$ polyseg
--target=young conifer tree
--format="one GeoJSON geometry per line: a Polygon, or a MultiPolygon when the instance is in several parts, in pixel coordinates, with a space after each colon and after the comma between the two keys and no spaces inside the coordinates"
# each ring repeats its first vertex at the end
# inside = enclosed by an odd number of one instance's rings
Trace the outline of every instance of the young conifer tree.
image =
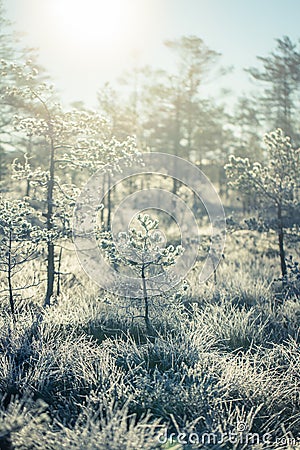
{"type": "Polygon", "coordinates": [[[289,137],[285,136],[281,129],[278,129],[266,135],[264,140],[266,145],[267,153],[267,161],[263,164],[256,162],[251,164],[248,158],[243,158],[231,156],[230,161],[225,168],[231,186],[243,193],[250,195],[254,195],[257,200],[256,207],[259,211],[262,223],[264,229],[272,229],[276,231],[280,258],[280,264],[282,277],[285,278],[287,274],[286,253],[286,230],[293,227],[297,211],[299,211],[300,177],[300,149],[293,148],[289,137]]]}

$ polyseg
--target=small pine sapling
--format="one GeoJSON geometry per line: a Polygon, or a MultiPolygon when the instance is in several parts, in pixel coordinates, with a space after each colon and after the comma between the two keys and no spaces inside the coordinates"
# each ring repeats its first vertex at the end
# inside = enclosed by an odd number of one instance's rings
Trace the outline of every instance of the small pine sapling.
{"type": "MultiPolygon", "coordinates": [[[[145,323],[147,332],[149,336],[156,334],[150,319],[149,306],[149,299],[154,295],[151,282],[151,278],[164,275],[167,268],[175,265],[176,261],[183,254],[183,247],[179,245],[175,247],[172,245],[165,247],[162,244],[163,240],[160,231],[158,230],[159,220],[151,218],[148,214],[141,214],[137,216],[137,228],[129,228],[128,232],[123,232],[119,234],[117,242],[114,241],[110,232],[100,232],[98,236],[100,244],[110,262],[119,270],[127,270],[129,274],[134,273],[141,281],[143,304],[143,316],[145,323]]],[[[163,277],[166,281],[168,277],[163,277]]],[[[169,286],[165,286],[166,291],[169,286]]]]}
{"type": "MultiPolygon", "coordinates": [[[[260,214],[260,230],[265,230],[274,229],[277,235],[280,260],[281,273],[283,280],[287,276],[286,253],[285,247],[287,235],[286,231],[288,228],[292,229],[294,225],[294,219],[297,215],[299,208],[300,176],[300,149],[293,148],[289,137],[285,136],[282,130],[278,129],[265,136],[265,142],[267,149],[267,160],[265,164],[257,163],[259,162],[251,163],[248,158],[243,158],[231,156],[230,161],[225,167],[226,172],[230,185],[241,192],[248,195],[254,195],[257,200],[256,207],[260,214]]],[[[257,221],[247,221],[253,230],[257,221]]]]}
{"type": "Polygon", "coordinates": [[[13,282],[14,275],[18,273],[24,268],[26,263],[32,260],[38,256],[38,245],[41,239],[41,236],[38,228],[32,225],[29,219],[32,212],[31,208],[25,202],[16,200],[10,201],[0,197],[0,272],[4,273],[5,279],[4,284],[4,288],[1,292],[8,292],[9,302],[13,320],[15,320],[15,296],[14,291],[28,288],[30,285],[14,287],[13,282]]]}

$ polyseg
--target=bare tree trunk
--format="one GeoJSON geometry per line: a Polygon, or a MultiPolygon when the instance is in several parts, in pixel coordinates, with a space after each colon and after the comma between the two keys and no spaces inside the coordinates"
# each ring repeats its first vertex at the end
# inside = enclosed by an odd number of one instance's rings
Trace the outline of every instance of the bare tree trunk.
{"type": "Polygon", "coordinates": [[[7,276],[9,292],[9,299],[12,316],[14,323],[15,321],[15,315],[14,302],[12,284],[12,261],[11,257],[12,245],[12,232],[10,231],[9,239],[8,258],[8,269],[7,276]]]}
{"type": "Polygon", "coordinates": [[[107,230],[109,231],[111,227],[111,176],[109,172],[108,174],[108,186],[107,203],[108,212],[107,219],[107,230]]]}
{"type": "Polygon", "coordinates": [[[146,328],[148,334],[151,335],[153,330],[150,320],[149,315],[149,306],[147,288],[146,283],[145,272],[145,268],[143,264],[142,269],[142,281],[143,289],[144,309],[144,317],[146,328]]]}
{"type": "Polygon", "coordinates": [[[279,250],[281,266],[281,273],[283,278],[285,278],[287,274],[287,269],[285,257],[284,240],[284,235],[282,219],[282,205],[278,204],[277,208],[278,226],[278,238],[279,250]]]}
{"type": "MultiPolygon", "coordinates": [[[[179,156],[180,140],[180,97],[179,93],[177,93],[175,105],[175,117],[174,130],[174,134],[173,151],[175,156],[179,156]]],[[[175,176],[174,178],[173,176],[173,186],[172,193],[177,196],[178,186],[178,181],[175,176]]],[[[177,171],[177,162],[175,159],[174,164],[175,164],[174,168],[176,174],[177,171]]]]}
{"type": "Polygon", "coordinates": [[[62,253],[63,248],[60,248],[58,263],[57,276],[57,298],[60,294],[60,289],[61,273],[61,269],[62,253]]]}
{"type": "Polygon", "coordinates": [[[214,285],[217,286],[217,269],[214,258],[215,258],[215,255],[212,255],[211,259],[213,268],[213,275],[214,281],[214,285]]]}
{"type": "MultiPolygon", "coordinates": [[[[105,228],[104,227],[104,219],[105,203],[105,198],[103,198],[103,207],[101,209],[100,215],[101,229],[105,228]]],[[[106,176],[106,174],[104,174],[103,179],[103,192],[105,192],[106,176]]]]}
{"type": "Polygon", "coordinates": [[[30,192],[31,188],[30,180],[26,180],[26,189],[25,196],[28,197],[30,196],[30,192]]]}
{"type": "MultiPolygon", "coordinates": [[[[47,230],[50,231],[53,229],[53,201],[54,179],[54,144],[51,138],[50,149],[49,177],[47,189],[47,223],[46,221],[47,230]]],[[[54,260],[55,254],[53,241],[50,240],[47,245],[47,290],[45,299],[44,306],[50,306],[50,300],[53,294],[55,273],[55,265],[54,260]]]]}

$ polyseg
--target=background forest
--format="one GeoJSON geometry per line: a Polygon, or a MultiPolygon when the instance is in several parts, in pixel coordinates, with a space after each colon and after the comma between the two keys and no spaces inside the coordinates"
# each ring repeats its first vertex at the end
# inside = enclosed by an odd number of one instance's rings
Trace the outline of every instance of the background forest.
{"type": "Polygon", "coordinates": [[[207,82],[215,83],[232,69],[221,65],[221,55],[212,49],[198,36],[184,36],[164,43],[174,60],[174,72],[139,66],[129,70],[116,82],[107,82],[95,93],[99,107],[94,111],[79,100],[66,108],[52,83],[50,75],[40,66],[37,51],[23,47],[22,41],[17,39],[0,3],[0,56],[1,62],[0,105],[0,449],[193,449],[300,449],[300,302],[299,239],[300,201],[300,45],[286,36],[279,37],[267,55],[257,57],[257,66],[246,68],[255,90],[226,104],[228,96],[206,96],[203,88],[207,82]],[[146,287],[148,269],[160,274],[173,265],[182,253],[180,233],[171,217],[161,211],[145,210],[125,236],[140,254],[142,263],[137,263],[122,254],[114,244],[111,232],[112,217],[123,198],[153,186],[164,189],[181,198],[194,214],[202,235],[195,265],[179,283],[153,295],[146,287]],[[121,161],[131,165],[148,152],[162,152],[184,158],[203,171],[215,187],[222,201],[226,216],[226,245],[208,280],[201,284],[198,275],[212,243],[207,211],[189,188],[179,181],[162,176],[137,175],[116,186],[111,184],[121,161]],[[107,259],[122,273],[134,271],[143,283],[143,295],[139,298],[107,291],[92,281],[79,263],[72,236],[74,210],[78,196],[88,180],[97,170],[102,170],[106,195],[98,213],[97,240],[107,259]],[[159,237],[152,233],[159,229],[165,232],[165,247],[157,253],[159,237]],[[155,269],[143,261],[155,251],[155,269]]]}

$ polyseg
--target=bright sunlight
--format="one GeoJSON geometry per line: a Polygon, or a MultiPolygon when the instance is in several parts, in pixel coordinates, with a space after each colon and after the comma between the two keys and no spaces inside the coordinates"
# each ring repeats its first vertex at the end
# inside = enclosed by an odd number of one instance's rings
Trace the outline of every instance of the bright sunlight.
{"type": "Polygon", "coordinates": [[[81,49],[89,51],[96,49],[102,53],[110,52],[110,54],[119,55],[127,49],[135,47],[141,30],[142,16],[147,11],[142,11],[140,4],[135,0],[56,0],[52,3],[49,3],[49,12],[55,22],[55,27],[58,33],[56,39],[63,40],[62,45],[66,45],[79,46],[76,51],[81,49]]]}
{"type": "Polygon", "coordinates": [[[58,27],[64,32],[65,38],[74,42],[79,41],[86,43],[91,43],[95,40],[110,44],[116,43],[121,37],[126,39],[126,29],[130,23],[132,29],[133,24],[133,12],[129,7],[131,3],[120,0],[63,0],[56,0],[51,7],[56,18],[58,27]]]}
{"type": "Polygon", "coordinates": [[[129,64],[135,64],[137,54],[146,60],[157,54],[157,49],[163,39],[162,32],[162,20],[164,16],[164,7],[160,0],[27,0],[19,4],[18,10],[19,20],[31,31],[29,46],[35,47],[37,41],[41,50],[41,64],[46,67],[50,64],[53,69],[52,74],[56,77],[58,88],[63,90],[66,101],[81,97],[90,104],[95,102],[94,89],[99,87],[107,79],[115,79],[129,64]],[[63,82],[68,79],[67,85],[63,82]]]}

